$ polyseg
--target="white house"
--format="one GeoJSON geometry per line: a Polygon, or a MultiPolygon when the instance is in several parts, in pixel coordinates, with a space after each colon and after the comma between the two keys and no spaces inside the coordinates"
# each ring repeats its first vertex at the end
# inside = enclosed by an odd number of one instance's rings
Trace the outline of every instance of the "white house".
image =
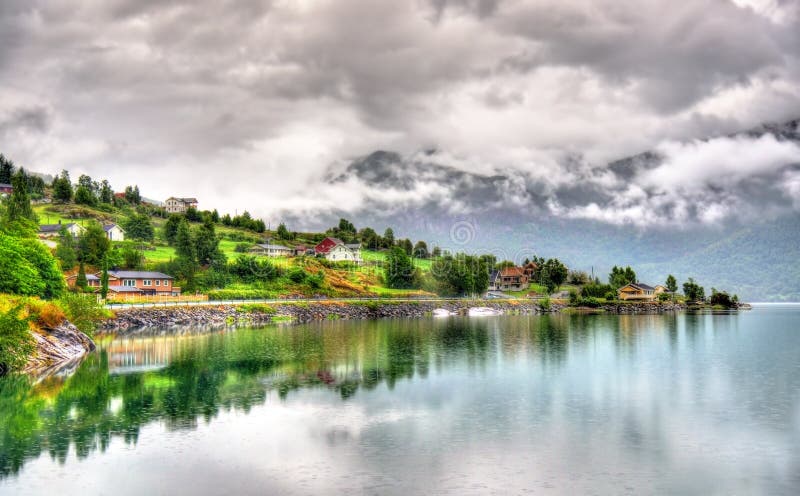
{"type": "Polygon", "coordinates": [[[288,257],[294,255],[294,249],[285,246],[266,243],[256,245],[249,250],[253,253],[264,255],[271,257],[288,257]]]}
{"type": "Polygon", "coordinates": [[[357,263],[361,263],[360,244],[346,244],[337,238],[327,237],[315,247],[315,253],[319,256],[324,256],[327,260],[334,261],[349,261],[357,263]]]}
{"type": "Polygon", "coordinates": [[[189,207],[197,208],[198,202],[196,198],[185,198],[169,197],[165,202],[165,208],[168,213],[184,213],[189,207]]]}
{"type": "Polygon", "coordinates": [[[124,241],[125,237],[125,232],[119,225],[115,224],[111,224],[109,225],[104,225],[103,229],[106,233],[107,237],[110,241],[124,241]]]}
{"type": "Polygon", "coordinates": [[[69,223],[65,224],[60,223],[56,224],[43,224],[39,226],[39,238],[45,238],[56,237],[60,235],[61,228],[64,228],[75,237],[77,237],[85,231],[85,228],[75,223],[69,223]]]}

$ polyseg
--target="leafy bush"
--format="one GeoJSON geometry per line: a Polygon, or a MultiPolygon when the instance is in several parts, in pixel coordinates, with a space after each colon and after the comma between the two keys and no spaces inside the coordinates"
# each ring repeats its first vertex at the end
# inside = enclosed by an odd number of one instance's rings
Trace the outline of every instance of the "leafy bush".
{"type": "Polygon", "coordinates": [[[0,314],[0,377],[9,371],[23,367],[34,350],[35,346],[35,341],[29,330],[29,316],[24,315],[23,306],[20,304],[0,314]]]}
{"type": "Polygon", "coordinates": [[[275,291],[251,289],[222,289],[220,290],[212,290],[207,293],[209,300],[217,301],[224,300],[235,300],[258,299],[269,299],[276,298],[277,294],[275,291]]]}
{"type": "Polygon", "coordinates": [[[66,293],[62,298],[58,300],[58,304],[63,310],[68,320],[78,328],[82,332],[90,336],[92,336],[99,323],[111,317],[111,313],[100,304],[95,295],[90,295],[71,293],[66,293]]]}
{"type": "Polygon", "coordinates": [[[308,275],[305,270],[300,267],[294,267],[289,270],[287,274],[290,280],[295,283],[303,283],[306,279],[308,275]]]}
{"type": "Polygon", "coordinates": [[[610,291],[605,294],[605,299],[608,301],[614,301],[617,297],[617,293],[613,291],[610,291]]]}
{"type": "Polygon", "coordinates": [[[551,308],[551,302],[549,297],[546,297],[542,299],[538,303],[540,310],[545,311],[549,311],[551,308]]]}
{"type": "Polygon", "coordinates": [[[5,293],[40,296],[44,298],[52,298],[57,297],[65,291],[65,284],[63,276],[54,257],[50,253],[38,240],[34,239],[14,237],[0,232],[0,292],[5,293]]]}
{"type": "Polygon", "coordinates": [[[664,302],[665,301],[669,301],[672,297],[672,295],[667,293],[659,293],[657,299],[658,297],[658,301],[664,302]]]}
{"type": "Polygon", "coordinates": [[[265,304],[251,303],[249,304],[243,304],[238,306],[237,311],[244,313],[258,313],[268,315],[274,315],[276,312],[275,308],[265,304]]]}
{"type": "Polygon", "coordinates": [[[616,294],[611,286],[607,284],[593,284],[588,284],[582,287],[581,292],[581,296],[586,297],[604,298],[609,299],[607,297],[610,292],[612,296],[611,300],[616,298],[616,294]]]}
{"type": "Polygon", "coordinates": [[[244,253],[248,252],[248,251],[252,245],[249,243],[237,243],[234,250],[238,253],[244,253]]]}

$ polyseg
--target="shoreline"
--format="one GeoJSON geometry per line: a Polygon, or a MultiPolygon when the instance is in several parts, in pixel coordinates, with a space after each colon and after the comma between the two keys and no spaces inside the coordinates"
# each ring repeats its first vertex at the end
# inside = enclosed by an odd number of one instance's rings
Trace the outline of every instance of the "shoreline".
{"type": "Polygon", "coordinates": [[[594,308],[582,307],[569,307],[566,303],[551,302],[548,308],[543,308],[538,301],[526,300],[472,300],[454,299],[431,301],[385,301],[343,302],[339,301],[263,303],[222,304],[218,305],[129,308],[114,310],[115,317],[102,325],[97,331],[102,334],[123,333],[135,333],[139,331],[158,330],[168,331],[188,326],[221,327],[250,324],[255,325],[290,322],[298,324],[327,320],[359,320],[393,318],[419,318],[432,316],[436,310],[445,310],[451,315],[467,315],[470,309],[482,308],[495,311],[502,315],[535,315],[565,313],[599,313],[615,315],[672,313],[687,310],[687,305],[670,302],[612,303],[594,308]]]}

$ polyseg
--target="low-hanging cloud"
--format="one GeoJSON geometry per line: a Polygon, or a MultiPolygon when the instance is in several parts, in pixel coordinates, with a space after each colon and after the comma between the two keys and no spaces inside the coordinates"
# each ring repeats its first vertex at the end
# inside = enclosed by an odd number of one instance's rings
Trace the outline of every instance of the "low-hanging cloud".
{"type": "Polygon", "coordinates": [[[695,0],[678,4],[664,0],[329,0],[308,1],[242,0],[68,2],[62,0],[10,0],[0,3],[0,150],[27,168],[53,174],[65,169],[110,180],[118,189],[138,181],[149,198],[162,199],[172,195],[200,197],[202,207],[232,212],[245,209],[275,221],[285,212],[358,211],[383,202],[386,211],[423,203],[446,213],[508,208],[543,215],[597,219],[613,223],[712,222],[757,210],[756,198],[778,212],[796,205],[793,169],[783,167],[794,158],[795,149],[779,140],[740,138],[693,142],[699,138],[722,136],[766,122],[784,122],[800,114],[800,18],[796,2],[781,0],[695,0]],[[340,181],[326,180],[376,150],[397,150],[399,168],[414,164],[407,184],[372,181],[366,171],[349,170],[340,181]],[[649,160],[622,173],[608,162],[649,149],[661,159],[649,160]],[[729,153],[739,161],[719,161],[729,153]]]}

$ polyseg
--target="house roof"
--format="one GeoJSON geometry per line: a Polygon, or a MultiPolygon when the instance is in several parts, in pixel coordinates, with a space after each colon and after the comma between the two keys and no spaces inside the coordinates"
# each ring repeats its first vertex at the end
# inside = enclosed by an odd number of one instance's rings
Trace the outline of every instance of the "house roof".
{"type": "Polygon", "coordinates": [[[66,224],[43,224],[39,226],[39,232],[44,233],[48,233],[59,232],[62,227],[69,228],[77,224],[73,223],[68,223],[66,224]]]}
{"type": "Polygon", "coordinates": [[[4,183],[0,183],[0,188],[12,188],[12,185],[10,184],[4,183]]]}
{"type": "Polygon", "coordinates": [[[142,292],[142,290],[136,287],[130,286],[109,286],[108,289],[110,291],[120,293],[126,292],[131,293],[138,293],[142,292]]]}
{"type": "Polygon", "coordinates": [[[656,289],[655,288],[646,284],[637,282],[638,283],[630,283],[620,288],[620,290],[626,287],[632,287],[632,288],[644,291],[653,291],[656,289]]]}
{"type": "Polygon", "coordinates": [[[345,244],[346,247],[352,250],[360,249],[361,248],[361,244],[360,243],[357,243],[353,244],[345,244]]]}
{"type": "Polygon", "coordinates": [[[266,249],[291,251],[293,249],[292,248],[281,245],[271,244],[264,243],[266,244],[257,244],[256,246],[266,249]]]}
{"type": "Polygon", "coordinates": [[[327,253],[334,247],[340,245],[344,245],[343,241],[337,238],[327,237],[320,242],[320,243],[316,245],[315,250],[318,253],[327,253]]]}
{"type": "MultiPolygon", "coordinates": [[[[93,274],[86,274],[86,277],[87,281],[98,280],[99,282],[100,278],[99,277],[93,274]]],[[[77,274],[75,274],[67,276],[67,279],[77,279],[77,274]]]]}
{"type": "Polygon", "coordinates": [[[506,277],[512,277],[523,276],[524,272],[522,268],[518,267],[507,267],[502,269],[501,276],[506,277]]]}
{"type": "Polygon", "coordinates": [[[500,273],[500,272],[496,270],[492,270],[490,273],[490,279],[488,280],[492,281],[496,280],[500,273]]]}
{"type": "Polygon", "coordinates": [[[124,228],[123,230],[122,227],[117,224],[115,224],[111,223],[113,224],[104,225],[103,227],[104,231],[108,232],[109,231],[115,227],[124,232],[124,228]]]}
{"type": "Polygon", "coordinates": [[[138,279],[174,279],[173,277],[166,274],[160,272],[146,271],[109,271],[108,274],[117,278],[138,279]]]}

